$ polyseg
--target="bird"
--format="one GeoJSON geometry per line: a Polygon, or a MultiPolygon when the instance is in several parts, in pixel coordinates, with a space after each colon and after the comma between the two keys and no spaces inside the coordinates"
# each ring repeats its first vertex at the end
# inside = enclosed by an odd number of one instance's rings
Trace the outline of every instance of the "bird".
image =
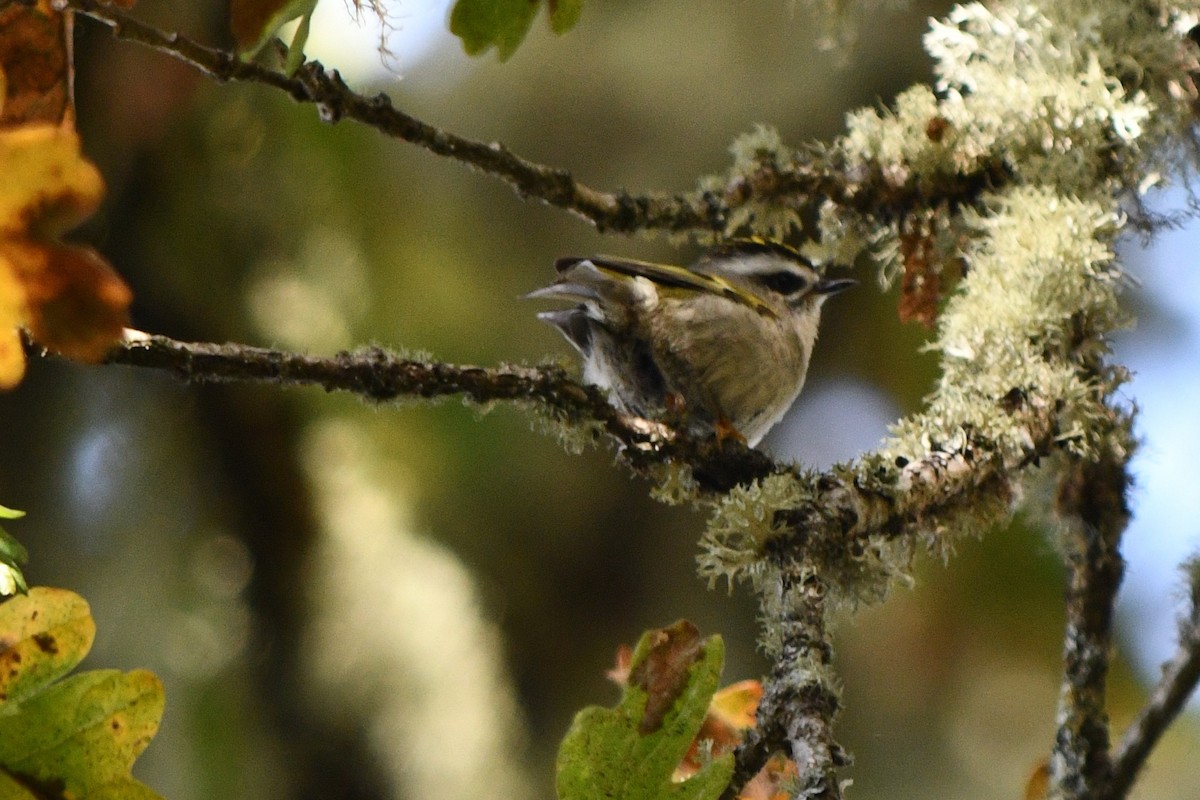
{"type": "Polygon", "coordinates": [[[716,435],[719,443],[731,437],[752,447],[781,419],[803,388],[825,300],[858,283],[850,278],[826,278],[800,251],[780,242],[756,238],[728,240],[704,253],[690,268],[603,255],[562,257],[555,261],[556,278],[549,285],[526,294],[527,298],[572,301],[571,307],[541,312],[536,317],[556,328],[583,358],[582,381],[606,390],[612,405],[625,414],[681,424],[692,435],[716,435]]]}

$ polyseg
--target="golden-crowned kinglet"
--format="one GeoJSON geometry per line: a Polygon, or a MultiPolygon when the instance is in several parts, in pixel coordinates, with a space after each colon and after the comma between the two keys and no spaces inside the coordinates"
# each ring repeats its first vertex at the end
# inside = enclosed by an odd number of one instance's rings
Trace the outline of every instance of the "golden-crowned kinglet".
{"type": "Polygon", "coordinates": [[[804,384],[823,303],[829,297],[857,283],[851,279],[824,279],[802,254],[783,244],[756,240],[733,240],[706,253],[690,269],[604,256],[558,258],[555,266],[559,276],[548,286],[530,293],[527,297],[567,299],[581,303],[573,308],[543,312],[537,317],[557,328],[584,357],[583,380],[609,391],[612,404],[628,413],[650,418],[682,412],[690,431],[742,438],[753,447],[790,407],[804,384]]]}

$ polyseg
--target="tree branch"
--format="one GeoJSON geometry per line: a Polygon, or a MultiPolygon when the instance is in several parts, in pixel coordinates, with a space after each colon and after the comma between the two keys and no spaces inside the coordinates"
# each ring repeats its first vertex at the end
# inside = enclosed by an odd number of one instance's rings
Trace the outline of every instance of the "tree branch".
{"type": "MultiPolygon", "coordinates": [[[[435,398],[458,394],[473,402],[511,401],[543,407],[552,418],[573,425],[591,425],[617,442],[624,460],[639,474],[657,476],[664,463],[687,464],[703,491],[715,494],[780,472],[798,476],[810,492],[794,507],[779,514],[788,531],[770,542],[768,558],[779,578],[764,582],[763,606],[782,606],[779,660],[768,682],[760,719],[764,726],[739,750],[731,792],[755,774],[775,751],[790,750],[806,770],[801,774],[813,797],[835,798],[839,790],[832,772],[847,760],[830,733],[839,701],[827,682],[812,678],[829,660],[830,649],[824,628],[826,579],[819,570],[800,567],[832,552],[861,553],[873,538],[906,538],[950,522],[955,515],[999,499],[1006,504],[1015,473],[1064,446],[1056,428],[1057,410],[1054,400],[1015,403],[1010,395],[997,400],[997,413],[1009,414],[1029,432],[1027,451],[1019,458],[1003,458],[984,441],[965,440],[933,449],[925,459],[901,464],[866,456],[858,463],[819,474],[799,473],[795,467],[729,441],[697,440],[658,423],[617,413],[598,389],[575,382],[559,367],[498,366],[490,368],[402,358],[377,347],[322,358],[236,344],[186,343],[159,336],[124,343],[111,354],[107,362],[166,371],[189,383],[232,382],[270,383],[281,386],[319,386],[328,391],[345,391],[379,402],[402,397],[435,398]]],[[[27,346],[32,357],[47,356],[36,344],[27,346]]]]}
{"type": "Polygon", "coordinates": [[[1200,681],[1200,575],[1192,575],[1190,613],[1180,626],[1180,644],[1174,657],[1164,665],[1163,676],[1153,691],[1148,702],[1123,735],[1112,756],[1112,777],[1105,797],[1111,800],[1120,800],[1126,796],[1144,763],[1162,735],[1182,709],[1200,681]]]}
{"type": "Polygon", "coordinates": [[[816,570],[774,560],[773,575],[763,580],[762,613],[775,615],[781,620],[779,641],[766,643],[772,654],[773,670],[765,681],[757,716],[758,723],[736,753],[734,772],[721,800],[733,800],[775,752],[787,752],[798,769],[798,784],[793,795],[801,800],[840,800],[843,794],[835,771],[850,764],[850,757],[833,738],[833,722],[841,707],[839,696],[832,684],[832,647],[828,639],[826,598],[828,587],[816,570]]]}
{"type": "MultiPolygon", "coordinates": [[[[899,538],[987,497],[1005,494],[1012,471],[1033,463],[1063,444],[1056,437],[1054,398],[1016,408],[1003,397],[997,405],[1029,429],[1028,448],[1022,459],[1007,462],[989,450],[987,442],[972,442],[932,452],[927,458],[901,465],[885,464],[844,468],[816,475],[798,475],[795,467],[729,440],[697,439],[659,423],[623,414],[613,408],[599,389],[579,384],[557,366],[530,367],[510,365],[489,368],[400,357],[381,348],[371,347],[326,358],[237,344],[185,343],[159,335],[123,343],[109,355],[108,363],[163,370],[188,383],[237,382],[320,387],[328,391],[344,391],[378,402],[404,397],[433,398],[460,395],[473,402],[513,401],[540,405],[552,418],[569,423],[595,423],[618,443],[629,466],[643,474],[670,461],[689,465],[702,490],[716,493],[779,473],[795,473],[811,487],[812,494],[782,516],[790,531],[771,544],[781,558],[803,559],[813,536],[835,537],[841,547],[855,548],[873,536],[899,538]],[[867,483],[858,473],[868,473],[874,478],[867,483]]],[[[27,349],[32,357],[46,357],[46,352],[32,343],[27,349]]]]}
{"type": "Polygon", "coordinates": [[[1010,165],[1000,156],[984,162],[976,169],[915,172],[902,180],[886,175],[882,165],[849,167],[836,149],[803,148],[792,165],[782,166],[765,158],[750,175],[732,175],[722,189],[670,195],[660,193],[632,194],[627,191],[604,192],[575,181],[569,171],[533,162],[516,154],[499,142],[483,143],[443,130],[396,108],[386,93],[367,97],[351,90],[336,71],[327,72],[319,62],[306,62],[293,77],[242,59],[233,53],[205,46],[179,34],[164,32],[97,0],[52,0],[56,8],[73,10],[107,25],[117,39],[137,43],[170,56],[221,82],[257,83],[279,89],[298,102],[315,104],[323,121],[354,120],[440,156],[451,158],[505,182],[519,195],[569,211],[603,231],[628,233],[640,230],[703,231],[723,234],[734,211],[751,203],[771,202],[798,212],[812,211],[827,199],[851,211],[872,214],[883,220],[902,217],[918,207],[941,206],[951,209],[975,203],[983,193],[1008,183],[1012,176],[1010,165]]]}
{"type": "Polygon", "coordinates": [[[648,228],[675,230],[702,229],[721,230],[726,210],[715,198],[703,196],[635,196],[623,191],[608,194],[575,181],[568,171],[532,162],[514,153],[501,144],[478,142],[436,127],[394,107],[386,93],[367,97],[351,90],[336,71],[327,72],[319,62],[306,62],[292,77],[252,62],[245,62],[233,53],[205,46],[177,33],[167,33],[97,0],[53,0],[58,9],[70,9],[109,26],[116,39],[138,43],[168,55],[220,82],[258,83],[281,90],[300,103],[313,103],[326,123],[350,118],[443,157],[448,157],[507,182],[522,198],[533,198],[571,212],[593,224],[597,229],[624,232],[648,228]]]}
{"type": "MultiPolygon", "coordinates": [[[[529,367],[510,365],[489,368],[405,358],[375,346],[324,358],[233,343],[186,343],[158,335],[126,341],[111,353],[106,362],[167,371],[186,383],[265,383],[290,387],[318,386],[326,390],[347,392],[378,402],[407,397],[431,399],[459,395],[472,402],[510,401],[535,405],[555,421],[571,424],[595,424],[619,444],[624,460],[641,475],[670,462],[687,463],[702,490],[716,493],[792,467],[777,463],[761,451],[730,441],[718,443],[713,437],[698,439],[662,424],[617,412],[596,387],[581,385],[556,366],[529,367]]],[[[31,342],[26,348],[30,357],[47,357],[47,352],[31,342]]]]}
{"type": "MultiPolygon", "coordinates": [[[[801,474],[795,466],[729,440],[698,439],[660,423],[626,415],[614,410],[600,390],[574,381],[561,367],[545,365],[484,367],[402,358],[377,346],[320,357],[231,343],[186,343],[158,335],[123,343],[108,356],[107,363],[167,371],[186,383],[268,383],[281,386],[319,386],[329,392],[342,390],[380,403],[402,397],[433,398],[460,395],[473,402],[509,401],[539,405],[554,419],[569,424],[593,423],[616,441],[628,466],[644,476],[670,462],[688,465],[703,492],[718,493],[776,474],[791,473],[801,479],[812,492],[779,516],[788,530],[771,542],[771,549],[782,561],[805,559],[818,538],[822,546],[858,551],[873,537],[904,538],[989,499],[1007,500],[1015,474],[1068,443],[1058,438],[1056,398],[1016,405],[1007,397],[997,400],[997,413],[1008,413],[1028,431],[1027,447],[1020,459],[1002,458],[984,441],[969,440],[936,448],[925,459],[897,464],[865,455],[859,462],[818,474],[801,474]]],[[[33,359],[51,355],[32,342],[26,349],[33,359]]]]}
{"type": "MultiPolygon", "coordinates": [[[[1124,460],[1107,451],[1096,462],[1072,461],[1060,482],[1056,499],[1058,510],[1067,522],[1062,538],[1068,575],[1066,590],[1066,627],[1064,635],[1064,674],[1060,693],[1057,736],[1050,761],[1050,778],[1062,798],[1093,799],[1106,791],[1113,774],[1109,756],[1109,734],[1105,692],[1112,645],[1112,622],[1116,595],[1123,575],[1124,563],[1118,551],[1119,541],[1130,516],[1125,496],[1130,482],[1124,460]]],[[[1118,422],[1114,429],[1127,431],[1128,419],[1118,422]]]]}

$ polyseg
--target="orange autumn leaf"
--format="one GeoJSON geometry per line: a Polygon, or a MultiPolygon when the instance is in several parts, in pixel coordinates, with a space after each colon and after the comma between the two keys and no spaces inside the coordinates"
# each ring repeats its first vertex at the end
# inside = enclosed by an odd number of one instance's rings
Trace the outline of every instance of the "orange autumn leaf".
{"type": "Polygon", "coordinates": [[[1042,758],[1031,771],[1026,783],[1024,794],[1025,800],[1045,800],[1049,795],[1050,781],[1049,764],[1048,759],[1042,758]]]}
{"type": "Polygon", "coordinates": [[[757,709],[763,693],[761,681],[750,679],[733,684],[717,691],[712,698],[709,710],[709,716],[730,727],[740,730],[755,727],[757,709]]]}
{"type": "Polygon", "coordinates": [[[684,759],[676,770],[675,779],[681,780],[697,772],[707,760],[734,751],[742,742],[745,730],[755,727],[757,707],[762,696],[762,684],[756,680],[746,680],[721,689],[714,693],[702,725],[684,759]]]}
{"type": "Polygon", "coordinates": [[[35,244],[0,242],[0,260],[6,260],[23,277],[28,309],[27,325],[34,341],[75,360],[90,362],[100,362],[120,337],[127,321],[125,312],[132,298],[129,289],[99,253],[90,248],[53,243],[35,244]]]}
{"type": "Polygon", "coordinates": [[[17,325],[24,315],[24,291],[12,270],[0,268],[0,390],[11,388],[19,383],[23,377],[25,369],[24,351],[17,325]]]}
{"type": "Polygon", "coordinates": [[[83,158],[75,131],[58,125],[25,125],[0,131],[0,229],[0,388],[11,388],[22,376],[24,358],[16,328],[27,325],[39,343],[75,359],[99,361],[120,336],[131,300],[129,289],[95,250],[59,243],[57,237],[94,213],[103,195],[103,182],[96,168],[83,158]]]}
{"type": "Polygon", "coordinates": [[[771,757],[760,771],[747,783],[738,796],[738,800],[789,800],[795,793],[795,785],[798,779],[798,769],[794,761],[778,753],[771,757]]]}

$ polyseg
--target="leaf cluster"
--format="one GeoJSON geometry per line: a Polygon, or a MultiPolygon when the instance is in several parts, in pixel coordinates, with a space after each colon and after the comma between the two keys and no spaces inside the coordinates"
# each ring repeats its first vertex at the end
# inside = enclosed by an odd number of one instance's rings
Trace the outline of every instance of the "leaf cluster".
{"type": "Polygon", "coordinates": [[[64,678],[89,652],[96,631],[87,603],[82,598],[66,590],[38,587],[0,603],[0,798],[7,800],[44,800],[49,797],[77,800],[155,800],[159,796],[129,774],[133,763],[156,733],[165,703],[161,682],[149,671],[94,670],[64,678]]]}

